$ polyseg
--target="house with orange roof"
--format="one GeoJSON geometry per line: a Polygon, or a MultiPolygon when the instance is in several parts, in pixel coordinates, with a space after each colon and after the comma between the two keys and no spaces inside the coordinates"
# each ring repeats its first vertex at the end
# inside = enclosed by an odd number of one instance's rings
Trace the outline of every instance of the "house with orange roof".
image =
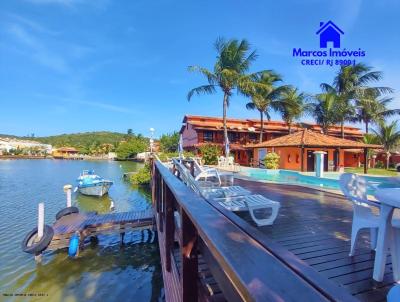
{"type": "MultiPolygon", "coordinates": [[[[235,159],[235,162],[244,165],[249,165],[253,162],[263,158],[265,152],[254,154],[254,148],[248,147],[259,142],[261,123],[259,119],[245,119],[227,118],[228,137],[230,144],[230,150],[235,159]]],[[[183,138],[183,146],[185,150],[197,152],[202,145],[210,143],[220,145],[222,148],[224,144],[223,127],[223,119],[219,117],[213,117],[189,115],[184,115],[183,122],[180,132],[183,138]]],[[[264,127],[263,141],[266,142],[289,134],[288,125],[282,121],[274,121],[264,121],[264,127]]],[[[344,166],[357,166],[360,162],[360,158],[363,150],[356,148],[343,154],[343,159],[342,161],[344,166]]],[[[345,138],[352,141],[362,141],[363,134],[359,128],[346,126],[344,129],[345,138]]],[[[291,126],[291,132],[295,132],[305,129],[318,133],[323,132],[319,125],[308,123],[298,123],[291,126]]],[[[341,128],[338,126],[334,126],[329,129],[328,135],[335,138],[341,137],[341,128]]],[[[267,148],[256,148],[262,150],[267,148]]]]}

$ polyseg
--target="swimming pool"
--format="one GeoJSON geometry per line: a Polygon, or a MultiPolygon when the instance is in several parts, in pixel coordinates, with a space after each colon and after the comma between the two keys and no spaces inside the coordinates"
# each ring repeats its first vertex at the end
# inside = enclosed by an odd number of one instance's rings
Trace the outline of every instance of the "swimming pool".
{"type": "MultiPolygon", "coordinates": [[[[339,181],[340,173],[329,172],[325,174],[325,177],[319,178],[310,174],[301,173],[296,171],[284,170],[272,170],[252,168],[246,168],[240,172],[241,175],[255,179],[260,180],[277,183],[312,186],[317,187],[336,190],[340,190],[339,181]]],[[[375,188],[379,188],[400,187],[400,177],[388,177],[370,176],[366,176],[371,187],[375,188]]]]}

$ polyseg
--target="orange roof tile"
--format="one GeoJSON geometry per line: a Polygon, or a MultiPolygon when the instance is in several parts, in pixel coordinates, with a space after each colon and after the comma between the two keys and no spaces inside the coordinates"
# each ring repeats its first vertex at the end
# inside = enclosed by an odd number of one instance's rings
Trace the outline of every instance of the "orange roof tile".
{"type": "MultiPolygon", "coordinates": [[[[192,115],[185,115],[182,123],[188,123],[199,129],[212,129],[223,130],[223,119],[219,117],[196,116],[192,115]]],[[[247,119],[227,118],[227,129],[231,131],[256,132],[260,132],[261,123],[259,119],[247,119]]],[[[286,123],[282,121],[275,121],[264,121],[264,130],[267,132],[288,132],[288,127],[286,123]]],[[[307,123],[292,124],[292,130],[299,130],[303,128],[309,128],[317,131],[321,131],[321,127],[319,125],[307,123]]],[[[359,128],[349,126],[344,126],[345,135],[349,135],[362,138],[362,134],[359,128]]],[[[340,135],[342,129],[338,126],[332,126],[329,130],[329,134],[336,135],[340,135]]]]}
{"type": "Polygon", "coordinates": [[[291,134],[277,138],[264,142],[257,144],[248,145],[245,147],[297,147],[301,146],[306,147],[335,147],[352,149],[357,148],[381,148],[382,146],[378,145],[366,144],[361,142],[345,139],[339,138],[332,136],[323,134],[313,131],[307,129],[303,129],[303,130],[295,132],[291,134]]]}

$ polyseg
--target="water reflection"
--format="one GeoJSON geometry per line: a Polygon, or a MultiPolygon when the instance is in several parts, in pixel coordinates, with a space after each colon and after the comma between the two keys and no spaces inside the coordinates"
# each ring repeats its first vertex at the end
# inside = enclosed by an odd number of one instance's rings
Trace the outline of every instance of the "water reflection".
{"type": "Polygon", "coordinates": [[[125,245],[120,247],[120,235],[100,235],[98,245],[88,245],[77,260],[68,258],[66,250],[46,253],[43,258],[43,264],[36,265],[32,256],[21,251],[20,243],[26,233],[36,225],[37,213],[37,203],[43,201],[45,205],[45,222],[51,225],[54,221],[56,213],[66,205],[63,186],[68,183],[76,185],[75,180],[83,169],[93,169],[97,174],[114,181],[109,193],[101,198],[82,195],[78,193],[73,194],[73,204],[79,207],[80,211],[96,211],[100,213],[109,213],[112,200],[115,206],[114,212],[120,212],[147,209],[150,205],[150,192],[144,188],[133,187],[122,179],[123,173],[137,170],[142,165],[128,162],[83,161],[41,160],[18,160],[16,161],[0,161],[0,200],[1,206],[0,233],[0,293],[45,293],[47,297],[15,298],[6,299],[12,301],[131,301],[157,301],[162,291],[162,281],[158,248],[157,244],[145,243],[153,236],[145,232],[130,232],[125,235],[125,245]]]}

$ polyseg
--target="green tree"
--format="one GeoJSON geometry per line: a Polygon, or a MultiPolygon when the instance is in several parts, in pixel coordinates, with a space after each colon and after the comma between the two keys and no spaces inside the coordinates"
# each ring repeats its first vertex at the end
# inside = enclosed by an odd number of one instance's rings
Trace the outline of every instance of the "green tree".
{"type": "Polygon", "coordinates": [[[308,113],[312,109],[310,104],[306,102],[307,96],[303,93],[299,93],[298,88],[291,87],[283,91],[280,97],[281,101],[278,109],[281,114],[282,118],[287,124],[289,133],[291,133],[291,128],[294,121],[300,119],[304,114],[308,113]]]}
{"type": "Polygon", "coordinates": [[[248,71],[251,64],[257,57],[257,55],[255,51],[250,52],[250,44],[245,40],[239,41],[235,39],[229,40],[227,41],[219,37],[215,43],[215,47],[217,51],[217,59],[215,63],[213,71],[211,71],[206,68],[198,66],[190,66],[188,71],[198,72],[206,77],[208,83],[204,85],[195,88],[189,91],[187,98],[190,101],[193,95],[213,94],[217,92],[217,88],[220,88],[223,94],[223,117],[224,141],[226,141],[228,136],[226,123],[227,111],[233,91],[236,89],[243,90],[248,86],[252,79],[260,75],[260,73],[246,74],[248,71]]]}
{"type": "Polygon", "coordinates": [[[146,139],[142,138],[139,138],[133,137],[127,141],[123,142],[120,143],[116,150],[117,155],[119,159],[125,159],[132,158],[138,154],[139,153],[146,151],[148,148],[148,143],[146,139]]]}
{"type": "Polygon", "coordinates": [[[352,100],[356,99],[364,94],[365,90],[374,91],[378,94],[393,92],[392,88],[386,87],[369,87],[368,85],[372,82],[378,82],[382,77],[382,72],[378,71],[372,71],[372,68],[362,63],[359,63],[353,66],[342,66],[336,75],[333,82],[333,86],[325,83],[321,83],[321,87],[326,93],[331,93],[335,92],[338,96],[337,100],[339,103],[336,109],[338,114],[342,137],[344,137],[344,121],[354,121],[355,108],[352,100]]]}
{"type": "Polygon", "coordinates": [[[396,114],[400,114],[400,109],[388,109],[387,105],[394,99],[389,97],[384,97],[380,98],[377,92],[373,90],[365,90],[363,94],[358,97],[355,101],[356,111],[355,121],[362,122],[365,124],[365,132],[368,133],[369,131],[369,125],[372,123],[378,123],[388,117],[392,116],[396,114]]]}
{"type": "Polygon", "coordinates": [[[251,83],[242,89],[243,93],[251,98],[251,102],[246,104],[246,108],[250,110],[258,110],[260,115],[260,121],[261,125],[260,130],[260,136],[259,140],[260,144],[263,140],[264,124],[264,113],[269,121],[270,120],[270,116],[269,112],[271,109],[278,110],[280,103],[280,96],[283,92],[289,88],[289,86],[277,86],[278,82],[282,81],[281,77],[272,71],[264,71],[260,77],[256,77],[251,83]]]}
{"type": "Polygon", "coordinates": [[[329,127],[335,125],[338,121],[336,106],[338,98],[337,93],[323,93],[316,95],[315,99],[310,104],[310,109],[311,113],[315,119],[316,123],[320,125],[322,129],[324,134],[328,134],[329,127]]]}
{"type": "Polygon", "coordinates": [[[383,148],[386,153],[386,169],[389,169],[390,152],[400,143],[400,131],[398,130],[398,126],[397,121],[393,121],[391,124],[387,125],[383,122],[382,121],[378,123],[378,127],[377,130],[373,129],[373,131],[377,137],[378,142],[382,145],[383,145],[383,148]]]}
{"type": "Polygon", "coordinates": [[[166,152],[167,153],[172,152],[176,152],[178,148],[179,140],[179,132],[174,132],[170,134],[163,134],[160,138],[159,140],[160,144],[160,148],[162,152],[166,152]]]}

